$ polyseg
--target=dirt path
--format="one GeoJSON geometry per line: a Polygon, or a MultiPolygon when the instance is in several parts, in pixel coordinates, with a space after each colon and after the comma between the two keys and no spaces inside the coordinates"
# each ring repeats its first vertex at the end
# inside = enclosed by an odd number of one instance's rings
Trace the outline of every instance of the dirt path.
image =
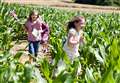
{"type": "MultiPolygon", "coordinates": [[[[28,44],[27,40],[22,41],[24,40],[22,40],[18,43],[13,42],[12,46],[13,45],[15,45],[11,48],[10,52],[12,55],[16,55],[17,52],[22,52],[23,53],[19,60],[20,62],[24,64],[26,61],[29,61],[29,58],[28,53],[29,55],[28,50],[28,44]]],[[[39,46],[38,56],[36,57],[41,58],[50,58],[50,52],[46,53],[43,53],[42,50],[42,45],[39,46]]],[[[48,49],[48,51],[49,51],[49,50],[48,49]]]]}
{"type": "Polygon", "coordinates": [[[116,13],[120,13],[120,7],[116,7],[106,6],[100,6],[90,5],[76,4],[71,2],[73,1],[69,0],[4,0],[4,2],[12,3],[27,4],[31,4],[40,5],[47,6],[55,8],[69,10],[76,11],[80,11],[92,13],[110,13],[115,12],[116,13]]]}

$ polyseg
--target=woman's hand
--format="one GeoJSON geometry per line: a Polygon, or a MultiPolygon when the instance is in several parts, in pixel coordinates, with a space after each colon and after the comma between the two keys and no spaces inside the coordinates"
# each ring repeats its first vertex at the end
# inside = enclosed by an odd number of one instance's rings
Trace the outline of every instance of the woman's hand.
{"type": "Polygon", "coordinates": [[[68,45],[71,47],[75,47],[73,46],[79,43],[79,42],[78,38],[74,35],[72,34],[70,34],[68,38],[68,45]]]}
{"type": "Polygon", "coordinates": [[[71,38],[70,36],[69,43],[73,44],[77,44],[79,42],[77,37],[73,36],[71,38]]]}

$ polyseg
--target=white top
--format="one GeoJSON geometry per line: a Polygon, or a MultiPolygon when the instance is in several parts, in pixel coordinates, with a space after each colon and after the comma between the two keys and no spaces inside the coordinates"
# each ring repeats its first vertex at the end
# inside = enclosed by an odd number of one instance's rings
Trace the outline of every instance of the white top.
{"type": "Polygon", "coordinates": [[[34,36],[35,38],[36,36],[36,40],[41,40],[41,33],[44,31],[40,30],[37,30],[35,27],[32,32],[32,33],[34,36]]]}
{"type": "MultiPolygon", "coordinates": [[[[68,38],[67,39],[65,43],[63,48],[64,50],[68,55],[68,56],[72,57],[75,56],[79,56],[78,50],[79,48],[79,44],[81,43],[79,43],[72,45],[72,47],[68,45],[68,38]]],[[[79,41],[83,33],[83,31],[81,29],[78,33],[74,28],[71,28],[68,33],[68,37],[70,36],[70,34],[74,35],[74,37],[78,40],[76,41],[81,42],[79,41]]]]}

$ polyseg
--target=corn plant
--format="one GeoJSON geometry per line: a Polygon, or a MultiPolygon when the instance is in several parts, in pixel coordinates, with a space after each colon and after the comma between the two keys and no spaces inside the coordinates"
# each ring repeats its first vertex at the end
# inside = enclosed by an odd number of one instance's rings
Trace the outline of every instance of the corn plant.
{"type": "Polygon", "coordinates": [[[0,51],[0,83],[12,82],[13,83],[30,83],[32,80],[36,80],[35,81],[34,83],[77,83],[75,82],[82,83],[119,83],[120,79],[120,47],[119,49],[120,43],[120,14],[115,13],[107,14],[93,14],[78,12],[67,11],[50,8],[46,7],[36,6],[31,5],[23,6],[15,4],[11,4],[11,5],[4,3],[0,3],[0,49],[4,49],[0,51]],[[26,34],[23,30],[23,24],[27,18],[26,18],[29,14],[29,12],[34,9],[35,9],[39,11],[43,19],[47,22],[50,27],[50,36],[49,41],[51,49],[51,53],[52,59],[53,61],[49,62],[49,60],[45,58],[46,59],[38,60],[37,62],[39,66],[38,68],[32,65],[27,62],[24,64],[19,63],[19,57],[23,54],[18,52],[15,56],[12,56],[9,52],[10,48],[12,47],[11,42],[16,41],[21,39],[25,39],[26,34]],[[75,15],[81,15],[85,17],[86,19],[86,25],[84,29],[85,43],[83,46],[80,46],[79,53],[80,53],[80,57],[76,59],[74,63],[71,63],[69,59],[65,53],[62,48],[63,47],[63,43],[67,36],[66,25],[67,27],[67,22],[75,15]],[[54,75],[54,73],[56,69],[58,63],[61,59],[64,61],[67,66],[61,71],[56,75],[54,75]],[[22,23],[17,23],[17,21],[12,18],[9,14],[11,10],[14,10],[18,16],[19,20],[22,23]],[[78,65],[76,64],[80,61],[82,68],[82,70],[80,75],[78,76],[77,77],[75,73],[78,65]]]}

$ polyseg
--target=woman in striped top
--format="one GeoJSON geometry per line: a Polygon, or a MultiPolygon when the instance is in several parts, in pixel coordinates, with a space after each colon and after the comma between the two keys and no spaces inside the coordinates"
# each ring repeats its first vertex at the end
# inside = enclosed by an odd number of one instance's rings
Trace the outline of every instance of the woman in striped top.
{"type": "MultiPolygon", "coordinates": [[[[35,56],[36,58],[38,54],[39,45],[42,44],[43,44],[43,45],[45,48],[48,41],[49,32],[49,28],[47,24],[44,22],[43,21],[40,17],[38,13],[39,12],[34,10],[32,11],[31,12],[28,19],[27,20],[25,24],[25,28],[28,34],[29,49],[29,53],[35,56]]],[[[32,58],[30,55],[30,63],[32,59],[32,58]]]]}

